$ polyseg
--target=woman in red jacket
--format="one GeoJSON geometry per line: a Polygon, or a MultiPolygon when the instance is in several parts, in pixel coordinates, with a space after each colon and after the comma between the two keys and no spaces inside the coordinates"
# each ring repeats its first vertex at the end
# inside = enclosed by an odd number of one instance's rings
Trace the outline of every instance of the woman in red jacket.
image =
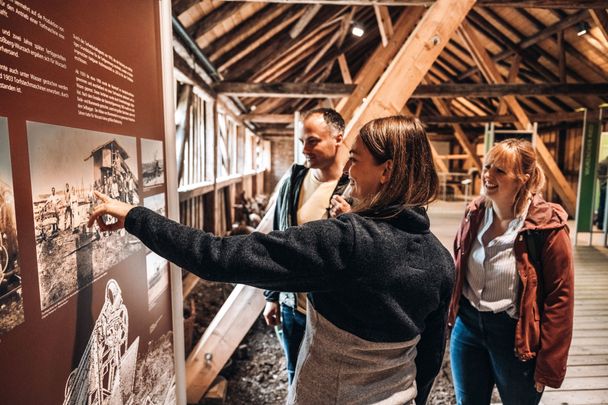
{"type": "Polygon", "coordinates": [[[489,404],[493,387],[496,383],[504,405],[538,404],[545,386],[558,388],[564,379],[567,359],[572,333],[574,299],[573,294],[574,282],[572,252],[566,220],[567,215],[561,206],[544,201],[540,195],[545,179],[531,144],[525,140],[509,139],[495,145],[486,157],[482,174],[482,196],[469,204],[455,240],[456,281],[449,312],[449,324],[453,327],[450,346],[452,371],[458,404],[489,404]]]}

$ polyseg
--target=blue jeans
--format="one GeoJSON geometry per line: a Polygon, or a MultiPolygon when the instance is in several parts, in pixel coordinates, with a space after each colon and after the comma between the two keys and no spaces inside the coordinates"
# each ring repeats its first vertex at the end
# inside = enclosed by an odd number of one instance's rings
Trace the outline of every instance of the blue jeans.
{"type": "Polygon", "coordinates": [[[301,343],[303,339],[306,325],[306,316],[295,309],[285,305],[281,305],[282,331],[283,348],[285,353],[286,359],[289,384],[291,384],[294,378],[298,355],[301,343]]]}
{"type": "Polygon", "coordinates": [[[490,404],[493,387],[496,383],[503,405],[535,405],[539,403],[542,393],[537,392],[534,386],[535,359],[525,362],[519,360],[514,353],[515,326],[517,321],[509,317],[506,313],[480,312],[471,306],[468,300],[462,297],[458,315],[451,336],[450,349],[451,365],[457,404],[462,405],[486,405],[490,404]]]}

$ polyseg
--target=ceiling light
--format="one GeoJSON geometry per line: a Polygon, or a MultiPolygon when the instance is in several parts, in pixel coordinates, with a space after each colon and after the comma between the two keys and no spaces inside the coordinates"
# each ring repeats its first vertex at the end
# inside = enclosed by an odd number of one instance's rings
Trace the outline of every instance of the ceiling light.
{"type": "Polygon", "coordinates": [[[588,31],[590,28],[589,24],[585,21],[582,21],[576,25],[577,29],[577,35],[580,36],[585,35],[588,31]]]}
{"type": "Polygon", "coordinates": [[[256,109],[257,108],[256,105],[252,105],[250,108],[250,111],[254,112],[256,109]]]}
{"type": "Polygon", "coordinates": [[[365,31],[364,30],[360,25],[354,25],[351,32],[352,32],[353,35],[357,37],[361,37],[363,36],[365,31]]]}

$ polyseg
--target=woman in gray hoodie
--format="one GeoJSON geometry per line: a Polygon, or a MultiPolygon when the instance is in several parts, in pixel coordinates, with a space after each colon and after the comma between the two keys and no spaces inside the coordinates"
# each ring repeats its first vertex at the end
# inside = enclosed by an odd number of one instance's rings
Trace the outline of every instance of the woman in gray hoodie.
{"type": "Polygon", "coordinates": [[[351,150],[349,176],[354,200],[353,211],[333,219],[312,222],[280,231],[222,238],[178,224],[142,207],[133,207],[97,193],[102,202],[92,213],[89,225],[96,221],[102,230],[115,230],[123,226],[155,252],[198,276],[209,280],[241,283],[267,289],[308,293],[309,300],[306,333],[299,355],[294,382],[290,388],[288,404],[384,404],[425,403],[433,381],[440,368],[445,347],[446,317],[453,284],[454,268],[452,257],[430,231],[425,206],[435,198],[438,184],[429,142],[422,125],[417,119],[396,116],[371,121],[362,128],[351,150]],[[106,224],[103,219],[104,213],[118,218],[116,223],[106,224]]]}

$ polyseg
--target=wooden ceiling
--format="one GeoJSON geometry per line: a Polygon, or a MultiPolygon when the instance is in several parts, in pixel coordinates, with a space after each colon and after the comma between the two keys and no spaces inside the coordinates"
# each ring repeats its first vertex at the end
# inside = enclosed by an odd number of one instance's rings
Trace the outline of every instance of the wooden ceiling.
{"type": "MultiPolygon", "coordinates": [[[[363,72],[376,62],[382,71],[405,42],[431,1],[415,0],[370,1],[358,0],[287,0],[270,2],[205,0],[173,0],[173,14],[210,64],[205,69],[217,79],[209,85],[217,93],[232,98],[239,106],[244,119],[261,134],[290,133],[291,116],[296,112],[320,106],[346,107],[350,95],[365,79],[363,72]],[[351,34],[354,26],[363,27],[364,33],[360,38],[351,34]]],[[[510,126],[516,121],[503,98],[514,94],[527,115],[542,126],[580,119],[580,114],[573,113],[582,106],[593,111],[608,100],[608,1],[592,0],[538,0],[518,1],[478,0],[461,27],[451,38],[404,109],[421,117],[429,126],[431,132],[440,133],[447,125],[460,124],[471,133],[488,121],[510,126]],[[504,83],[489,80],[467,39],[467,32],[472,32],[495,62],[504,83]],[[577,35],[584,28],[588,29],[584,35],[577,35]]]]}

